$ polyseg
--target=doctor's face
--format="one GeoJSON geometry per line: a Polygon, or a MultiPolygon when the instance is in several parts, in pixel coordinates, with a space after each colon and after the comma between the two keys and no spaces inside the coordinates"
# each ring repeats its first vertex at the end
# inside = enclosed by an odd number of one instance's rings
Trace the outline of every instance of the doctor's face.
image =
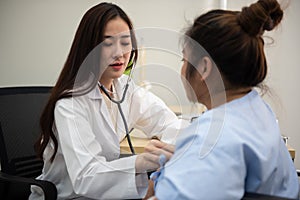
{"type": "Polygon", "coordinates": [[[130,31],[129,27],[125,21],[119,17],[111,20],[107,23],[105,28],[104,35],[104,40],[101,45],[102,45],[101,60],[102,64],[105,63],[104,67],[106,68],[101,77],[101,79],[112,79],[119,78],[124,72],[128,64],[130,58],[130,54],[132,49],[132,45],[130,31]]]}

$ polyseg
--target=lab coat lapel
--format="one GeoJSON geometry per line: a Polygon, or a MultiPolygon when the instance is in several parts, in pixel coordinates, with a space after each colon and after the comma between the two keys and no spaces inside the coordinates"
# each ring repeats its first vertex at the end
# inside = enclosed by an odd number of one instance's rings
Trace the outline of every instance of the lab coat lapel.
{"type": "Polygon", "coordinates": [[[100,101],[100,112],[101,118],[102,118],[104,123],[106,123],[109,127],[111,132],[115,133],[114,127],[112,122],[111,117],[106,104],[104,98],[103,100],[103,96],[102,99],[100,101]]]}
{"type": "MultiPolygon", "coordinates": [[[[99,89],[98,86],[95,89],[90,92],[89,97],[93,99],[98,101],[99,103],[99,108],[100,119],[98,120],[102,120],[103,123],[105,127],[109,127],[109,132],[115,133],[114,127],[106,104],[104,98],[99,89]]],[[[115,135],[114,133],[113,135],[115,135]]]]}

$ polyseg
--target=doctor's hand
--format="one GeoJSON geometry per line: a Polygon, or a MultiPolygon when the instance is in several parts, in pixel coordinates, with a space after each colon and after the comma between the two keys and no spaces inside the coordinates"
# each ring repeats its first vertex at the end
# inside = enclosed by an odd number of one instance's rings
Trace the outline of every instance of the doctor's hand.
{"type": "Polygon", "coordinates": [[[143,173],[149,171],[154,171],[160,167],[159,161],[160,159],[160,155],[164,155],[166,163],[169,159],[170,159],[174,152],[175,148],[175,146],[170,144],[165,143],[158,140],[151,140],[145,148],[145,152],[137,156],[135,165],[136,171],[136,173],[143,173]]]}

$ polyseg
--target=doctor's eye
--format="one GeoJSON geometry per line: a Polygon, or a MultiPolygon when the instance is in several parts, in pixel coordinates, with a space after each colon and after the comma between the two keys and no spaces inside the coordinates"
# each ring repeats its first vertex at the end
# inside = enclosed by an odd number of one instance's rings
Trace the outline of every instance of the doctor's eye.
{"type": "Polygon", "coordinates": [[[131,44],[128,42],[125,43],[121,43],[123,46],[127,46],[131,44]]]}
{"type": "Polygon", "coordinates": [[[112,46],[113,44],[110,42],[103,42],[103,46],[108,47],[112,46]]]}
{"type": "Polygon", "coordinates": [[[122,46],[127,46],[131,45],[131,41],[130,38],[125,38],[127,39],[122,39],[120,42],[122,46]]]}

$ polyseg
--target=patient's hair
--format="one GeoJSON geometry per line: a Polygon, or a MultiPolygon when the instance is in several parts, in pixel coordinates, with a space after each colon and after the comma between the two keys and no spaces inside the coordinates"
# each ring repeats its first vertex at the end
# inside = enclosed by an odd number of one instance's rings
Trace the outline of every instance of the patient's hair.
{"type": "MultiPolygon", "coordinates": [[[[262,37],[265,31],[271,31],[280,23],[283,17],[283,12],[279,3],[275,0],[259,0],[248,7],[244,7],[241,11],[217,10],[210,11],[198,17],[190,28],[186,32],[187,36],[201,45],[209,54],[217,66],[223,78],[229,84],[228,87],[250,87],[259,86],[265,78],[267,73],[267,64],[264,49],[264,41],[262,37]]],[[[187,68],[186,76],[187,80],[194,74],[195,69],[190,63],[187,68]]],[[[192,56],[201,59],[201,56],[197,55],[197,52],[192,50],[192,56]]]]}

